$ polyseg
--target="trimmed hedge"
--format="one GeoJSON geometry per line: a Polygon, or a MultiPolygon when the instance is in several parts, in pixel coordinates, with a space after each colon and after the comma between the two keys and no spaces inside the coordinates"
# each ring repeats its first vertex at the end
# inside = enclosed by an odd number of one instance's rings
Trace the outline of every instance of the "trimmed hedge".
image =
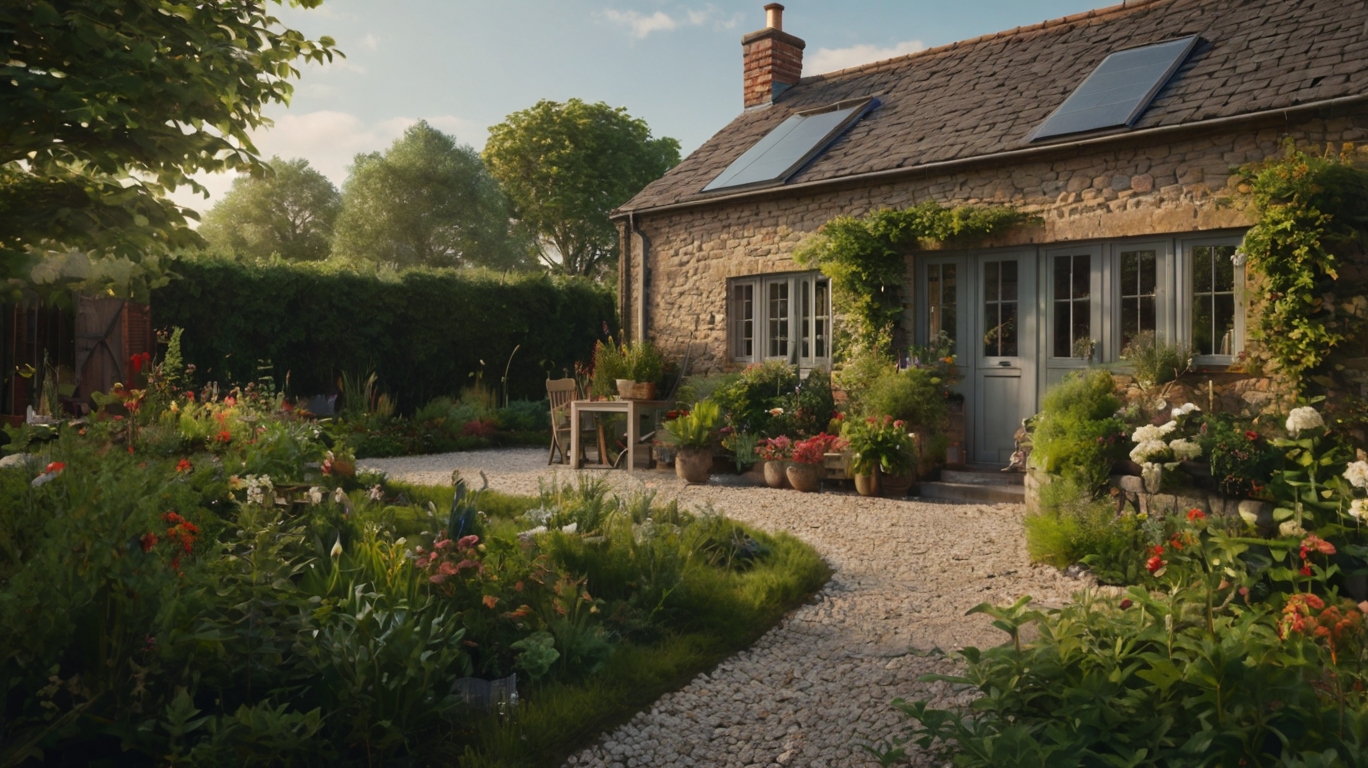
{"type": "Polygon", "coordinates": [[[261,378],[263,364],[291,394],[306,395],[334,392],[339,373],[377,371],[382,389],[396,397],[400,409],[409,413],[435,396],[456,394],[483,367],[484,384],[497,388],[515,346],[520,345],[508,373],[511,398],[541,399],[548,371],[557,377],[577,360],[589,360],[606,323],[611,331],[617,331],[616,302],[610,290],[585,280],[532,275],[511,276],[446,269],[416,269],[372,275],[326,264],[250,265],[211,259],[176,261],[171,268],[179,277],[152,293],[153,318],[159,327],[182,326],[184,360],[195,365],[199,381],[244,382],[261,378]]]}

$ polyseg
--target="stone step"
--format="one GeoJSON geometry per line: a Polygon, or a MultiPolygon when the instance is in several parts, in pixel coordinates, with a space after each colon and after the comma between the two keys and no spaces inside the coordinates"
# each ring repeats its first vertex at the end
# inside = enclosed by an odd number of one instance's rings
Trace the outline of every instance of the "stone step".
{"type": "Polygon", "coordinates": [[[946,469],[941,471],[940,481],[949,483],[979,485],[1020,486],[1024,484],[1024,474],[1020,472],[1005,472],[998,470],[950,470],[946,469]]]}
{"type": "Polygon", "coordinates": [[[917,488],[917,494],[920,498],[969,503],[1025,503],[1025,487],[1011,485],[941,482],[921,482],[917,488]]]}

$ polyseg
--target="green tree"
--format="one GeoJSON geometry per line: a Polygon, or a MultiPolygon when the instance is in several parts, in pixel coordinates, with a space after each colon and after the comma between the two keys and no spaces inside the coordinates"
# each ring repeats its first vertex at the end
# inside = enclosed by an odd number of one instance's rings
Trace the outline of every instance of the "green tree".
{"type": "Polygon", "coordinates": [[[616,266],[618,246],[616,231],[609,219],[610,212],[679,162],[680,144],[669,137],[653,138],[645,121],[630,116],[624,109],[572,99],[564,103],[542,100],[531,108],[509,115],[504,122],[491,128],[483,158],[513,205],[515,217],[537,235],[540,258],[552,269],[575,275],[596,276],[616,266]]]}
{"type": "Polygon", "coordinates": [[[385,153],[357,154],[351,173],[343,187],[342,208],[336,226],[334,253],[350,260],[410,265],[507,268],[522,266],[527,260],[528,247],[515,236],[505,199],[477,153],[468,146],[458,145],[454,139],[422,121],[408,128],[385,153]]]}
{"type": "MultiPolygon", "coordinates": [[[[160,281],[159,256],[202,243],[186,221],[195,214],[168,201],[164,195],[182,185],[203,191],[190,177],[199,171],[259,170],[260,159],[248,133],[270,122],[261,114],[265,105],[289,101],[295,61],[329,61],[336,54],[330,37],[311,41],[265,12],[271,0],[231,0],[186,4],[169,0],[10,0],[0,4],[0,205],[0,275],[13,295],[32,283],[145,295],[148,284],[160,281]]],[[[322,0],[289,0],[293,6],[316,7],[322,0]]]]}
{"type": "Polygon", "coordinates": [[[266,260],[274,254],[291,261],[316,261],[329,257],[334,223],[340,209],[340,193],[328,178],[310,167],[306,159],[283,160],[275,156],[268,164],[269,171],[258,176],[244,175],[234,180],[231,190],[206,215],[199,231],[212,248],[254,261],[266,260]]]}

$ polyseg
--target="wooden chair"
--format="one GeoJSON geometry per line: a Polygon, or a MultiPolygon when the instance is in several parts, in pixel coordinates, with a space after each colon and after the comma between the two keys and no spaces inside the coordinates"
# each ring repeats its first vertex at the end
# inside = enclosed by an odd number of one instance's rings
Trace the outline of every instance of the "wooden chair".
{"type": "MultiPolygon", "coordinates": [[[[552,436],[548,464],[556,463],[557,451],[560,455],[559,462],[563,464],[570,461],[569,452],[571,441],[571,431],[573,426],[571,422],[570,403],[577,397],[577,383],[572,377],[555,380],[547,379],[546,386],[550,409],[552,436]]],[[[581,458],[583,458],[583,441],[581,441],[581,458]]]]}

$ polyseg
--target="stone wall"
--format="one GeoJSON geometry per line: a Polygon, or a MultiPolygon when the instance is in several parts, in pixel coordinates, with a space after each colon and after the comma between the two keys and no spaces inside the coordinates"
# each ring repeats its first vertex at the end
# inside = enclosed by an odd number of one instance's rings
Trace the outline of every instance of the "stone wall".
{"type": "MultiPolygon", "coordinates": [[[[797,245],[837,215],[862,215],[881,208],[905,207],[931,199],[947,205],[1009,204],[1041,217],[1042,225],[1016,229],[984,247],[1037,244],[1248,227],[1247,214],[1224,202],[1235,196],[1232,168],[1281,153],[1284,136],[1317,148],[1368,139],[1368,110],[1361,109],[1349,116],[1309,119],[1290,125],[1279,121],[1163,137],[1081,155],[1066,149],[1007,166],[983,163],[943,174],[914,175],[895,181],[786,196],[773,196],[659,213],[637,212],[634,225],[645,236],[649,282],[645,295],[646,333],[674,357],[691,347],[691,372],[726,370],[726,279],[732,277],[796,270],[791,254],[797,245]]],[[[636,246],[624,262],[623,320],[632,335],[640,334],[635,294],[639,293],[642,247],[636,246]]]]}

